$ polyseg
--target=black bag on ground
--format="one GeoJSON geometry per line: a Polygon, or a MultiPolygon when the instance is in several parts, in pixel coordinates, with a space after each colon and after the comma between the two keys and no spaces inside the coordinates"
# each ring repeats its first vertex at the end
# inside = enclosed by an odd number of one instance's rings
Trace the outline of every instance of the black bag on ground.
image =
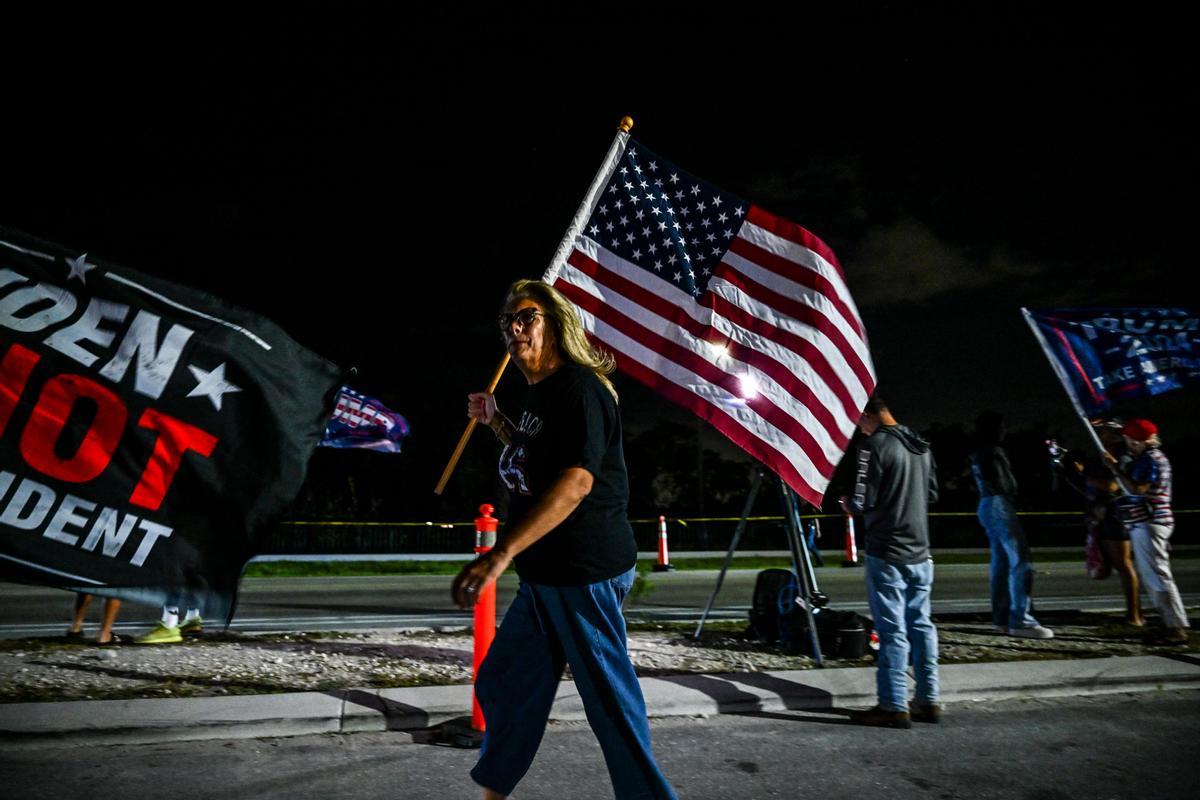
{"type": "MultiPolygon", "coordinates": [[[[780,646],[786,653],[813,655],[806,613],[795,601],[800,592],[800,583],[795,573],[785,569],[774,568],[760,571],[756,580],[750,613],[750,634],[768,644],[780,646]]],[[[813,611],[818,641],[824,658],[859,659],[868,652],[872,624],[870,620],[852,611],[824,608],[813,611]]]]}
{"type": "Polygon", "coordinates": [[[815,618],[819,642],[824,656],[831,658],[846,659],[857,659],[865,655],[868,650],[872,623],[867,619],[853,611],[824,608],[817,612],[815,618]]]}
{"type": "Polygon", "coordinates": [[[768,644],[776,644],[786,640],[794,625],[789,623],[788,618],[798,612],[802,613],[794,601],[798,593],[798,581],[796,575],[789,570],[777,568],[761,570],[757,576],[749,614],[751,635],[768,644]]]}
{"type": "MultiPolygon", "coordinates": [[[[813,615],[817,630],[817,636],[823,657],[831,659],[859,659],[868,652],[871,624],[870,620],[852,611],[822,608],[814,610],[813,615]]],[[[786,653],[813,656],[811,638],[808,632],[807,617],[802,609],[797,605],[795,612],[786,619],[785,624],[790,627],[781,641],[786,653]]]]}

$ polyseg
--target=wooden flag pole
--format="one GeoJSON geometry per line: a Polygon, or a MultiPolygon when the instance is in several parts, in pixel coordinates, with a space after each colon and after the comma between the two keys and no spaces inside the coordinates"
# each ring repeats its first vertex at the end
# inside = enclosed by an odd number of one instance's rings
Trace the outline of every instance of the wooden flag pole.
{"type": "MultiPolygon", "coordinates": [[[[434,490],[435,494],[441,494],[454,470],[477,423],[476,418],[471,418],[459,440],[455,449],[434,490]]],[[[489,394],[493,393],[509,362],[510,354],[506,351],[486,390],[489,394]]]]}
{"type": "MultiPolygon", "coordinates": [[[[613,143],[606,158],[605,164],[597,174],[589,190],[588,198],[594,197],[603,186],[607,179],[606,170],[619,155],[634,123],[632,117],[626,116],[619,121],[617,138],[613,143]]],[[[588,215],[583,212],[588,209],[589,203],[587,198],[580,209],[560,244],[552,262],[551,269],[564,262],[577,233],[586,221],[588,215]]],[[[477,421],[473,417],[469,422],[458,443],[434,490],[435,494],[441,494],[454,470],[476,425],[477,421]]],[[[509,361],[509,354],[506,352],[487,389],[487,393],[493,393],[509,361]]]]}

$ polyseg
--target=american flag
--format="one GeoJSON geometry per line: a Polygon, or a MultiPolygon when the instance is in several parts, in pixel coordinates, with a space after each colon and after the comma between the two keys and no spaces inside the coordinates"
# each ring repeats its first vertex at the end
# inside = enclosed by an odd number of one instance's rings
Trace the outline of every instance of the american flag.
{"type": "Polygon", "coordinates": [[[805,500],[818,506],[876,381],[865,330],[833,251],[807,230],[688,174],[621,132],[545,279],[575,303],[589,336],[615,354],[619,369],[704,419],[777,474],[805,500]]]}

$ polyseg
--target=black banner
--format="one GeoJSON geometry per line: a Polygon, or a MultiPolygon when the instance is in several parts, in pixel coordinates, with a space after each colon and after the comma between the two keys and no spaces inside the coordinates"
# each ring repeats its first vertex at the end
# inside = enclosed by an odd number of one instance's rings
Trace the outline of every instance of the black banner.
{"type": "Polygon", "coordinates": [[[341,378],[339,368],[300,346],[267,319],[228,305],[214,297],[0,227],[0,577],[160,605],[167,603],[201,608],[207,618],[229,617],[244,562],[253,554],[255,534],[274,521],[299,490],[310,457],[331,412],[341,378]]]}

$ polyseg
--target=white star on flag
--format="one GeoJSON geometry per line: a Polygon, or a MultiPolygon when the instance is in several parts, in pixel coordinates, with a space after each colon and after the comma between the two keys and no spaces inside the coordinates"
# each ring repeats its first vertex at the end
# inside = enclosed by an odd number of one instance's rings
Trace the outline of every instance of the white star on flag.
{"type": "Polygon", "coordinates": [[[219,366],[209,372],[195,366],[188,366],[189,370],[199,383],[186,397],[207,396],[219,412],[222,408],[222,399],[224,394],[243,391],[241,388],[225,380],[225,371],[226,363],[222,362],[219,366]]]}
{"type": "Polygon", "coordinates": [[[87,252],[74,259],[67,259],[70,270],[67,280],[78,278],[80,282],[86,284],[86,274],[89,270],[94,269],[96,265],[86,263],[87,252]]]}

